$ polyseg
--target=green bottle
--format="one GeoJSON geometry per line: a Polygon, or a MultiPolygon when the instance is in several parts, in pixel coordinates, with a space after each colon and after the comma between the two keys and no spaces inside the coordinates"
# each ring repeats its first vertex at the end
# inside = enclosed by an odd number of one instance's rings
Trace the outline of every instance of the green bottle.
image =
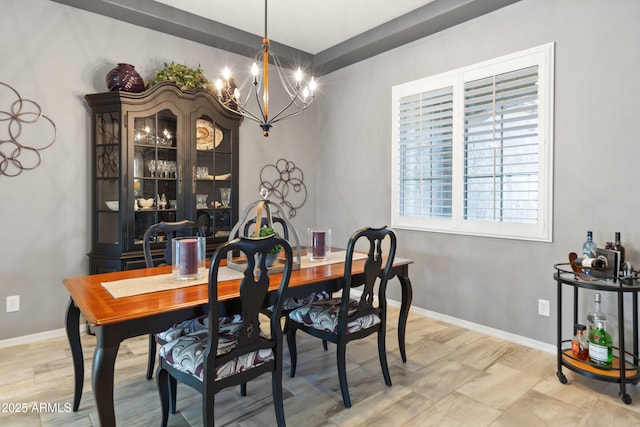
{"type": "Polygon", "coordinates": [[[594,328],[589,332],[589,360],[593,364],[603,368],[611,368],[612,364],[612,350],[613,348],[611,335],[605,331],[603,322],[597,322],[594,328]]]}

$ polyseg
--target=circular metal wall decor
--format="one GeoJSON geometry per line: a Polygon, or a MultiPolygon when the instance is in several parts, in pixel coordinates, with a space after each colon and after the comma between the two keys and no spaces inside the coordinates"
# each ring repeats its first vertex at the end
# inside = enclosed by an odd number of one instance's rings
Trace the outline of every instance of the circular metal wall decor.
{"type": "Polygon", "coordinates": [[[23,98],[16,90],[7,84],[0,82],[0,175],[14,177],[26,170],[34,169],[39,166],[42,160],[40,151],[44,150],[54,143],[57,135],[56,126],[50,118],[43,114],[40,105],[31,100],[23,98]],[[28,146],[25,141],[31,142],[28,146]],[[47,135],[44,139],[42,135],[47,135]]]}
{"type": "Polygon", "coordinates": [[[307,195],[307,190],[303,181],[304,175],[301,169],[295,166],[293,162],[283,159],[279,159],[275,165],[267,165],[263,167],[260,173],[260,182],[261,193],[262,195],[262,187],[279,200],[281,205],[287,209],[289,217],[295,217],[298,208],[302,207],[306,201],[307,195]]]}

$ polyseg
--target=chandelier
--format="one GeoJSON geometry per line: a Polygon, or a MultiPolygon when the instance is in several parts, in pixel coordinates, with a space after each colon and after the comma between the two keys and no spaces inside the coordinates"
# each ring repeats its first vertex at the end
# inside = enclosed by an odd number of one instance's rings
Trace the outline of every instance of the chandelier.
{"type": "Polygon", "coordinates": [[[269,132],[273,124],[279,121],[296,116],[309,107],[315,97],[316,84],[313,76],[306,85],[302,71],[298,67],[291,80],[283,69],[277,56],[272,52],[267,34],[267,0],[265,0],[265,30],[262,47],[254,59],[251,71],[251,88],[242,96],[244,85],[239,89],[231,75],[229,68],[225,67],[222,77],[217,80],[215,84],[219,100],[224,108],[258,123],[261,128],[265,137],[269,137],[269,132]],[[269,106],[269,62],[271,58],[276,72],[289,99],[277,113],[270,115],[269,106]],[[262,62],[262,76],[257,64],[262,62]]]}

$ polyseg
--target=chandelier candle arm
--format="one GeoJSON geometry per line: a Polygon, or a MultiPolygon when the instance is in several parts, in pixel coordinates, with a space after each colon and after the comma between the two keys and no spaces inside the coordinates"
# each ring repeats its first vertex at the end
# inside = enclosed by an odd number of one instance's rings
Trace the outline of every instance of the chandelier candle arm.
{"type": "Polygon", "coordinates": [[[219,102],[226,110],[240,115],[258,123],[262,130],[265,137],[269,136],[270,129],[275,122],[296,116],[309,107],[315,98],[316,82],[312,76],[307,85],[303,87],[303,71],[298,67],[294,74],[295,83],[291,82],[283,72],[279,59],[270,47],[270,41],[267,35],[267,0],[265,0],[265,32],[262,47],[255,60],[262,60],[262,80],[257,64],[253,62],[251,72],[252,76],[250,93],[242,100],[241,93],[245,85],[237,88],[228,66],[223,70],[222,77],[215,82],[219,102]],[[282,85],[289,98],[284,107],[270,118],[269,113],[269,59],[272,60],[282,85]],[[251,111],[248,106],[252,98],[254,98],[257,105],[257,113],[251,111]],[[301,100],[301,105],[295,101],[301,100]]]}

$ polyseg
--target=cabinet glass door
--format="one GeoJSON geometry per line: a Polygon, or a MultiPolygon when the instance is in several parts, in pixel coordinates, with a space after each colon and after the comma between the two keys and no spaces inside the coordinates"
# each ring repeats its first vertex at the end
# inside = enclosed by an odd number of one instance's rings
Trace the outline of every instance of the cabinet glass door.
{"type": "Polygon", "coordinates": [[[231,208],[232,198],[237,196],[231,193],[232,180],[236,179],[232,174],[231,132],[205,116],[196,120],[196,147],[194,198],[197,221],[203,228],[207,237],[227,238],[233,225],[232,209],[231,208]]]}
{"type": "Polygon", "coordinates": [[[132,168],[133,184],[132,201],[134,214],[133,239],[133,244],[141,244],[145,232],[149,226],[161,221],[176,221],[178,217],[180,197],[178,179],[182,172],[179,167],[177,130],[178,126],[177,115],[169,110],[161,110],[155,114],[143,117],[134,117],[133,122],[133,133],[131,137],[133,141],[133,157],[132,168]]]}
{"type": "Polygon", "coordinates": [[[97,233],[97,244],[117,244],[119,240],[119,209],[120,199],[119,195],[120,183],[120,124],[118,112],[97,112],[95,116],[95,133],[94,137],[95,149],[95,187],[94,191],[95,197],[96,222],[93,233],[97,233]]]}

